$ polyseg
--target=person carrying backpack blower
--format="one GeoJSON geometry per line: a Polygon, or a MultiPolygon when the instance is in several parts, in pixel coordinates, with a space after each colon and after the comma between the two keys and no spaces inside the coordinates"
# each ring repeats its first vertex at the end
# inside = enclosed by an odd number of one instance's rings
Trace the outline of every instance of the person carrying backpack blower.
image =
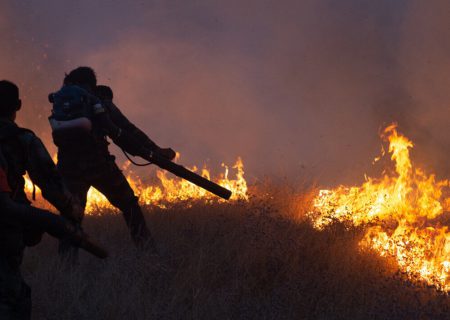
{"type": "MultiPolygon", "coordinates": [[[[53,105],[52,114],[49,119],[52,130],[53,141],[58,148],[58,170],[62,175],[70,191],[80,199],[83,207],[86,205],[88,189],[92,186],[104,194],[111,204],[121,210],[133,240],[136,246],[153,252],[157,252],[152,236],[147,226],[137,198],[125,177],[115,162],[115,157],[109,153],[107,137],[124,150],[133,155],[145,154],[150,150],[159,154],[170,160],[174,159],[175,153],[171,148],[161,148],[150,139],[126,118],[112,101],[112,92],[108,87],[105,94],[104,87],[100,87],[97,94],[97,82],[96,75],[93,69],[89,67],[78,67],[65,76],[63,87],[57,92],[50,94],[49,99],[53,105]]],[[[77,251],[61,242],[61,254],[77,251]]]]}

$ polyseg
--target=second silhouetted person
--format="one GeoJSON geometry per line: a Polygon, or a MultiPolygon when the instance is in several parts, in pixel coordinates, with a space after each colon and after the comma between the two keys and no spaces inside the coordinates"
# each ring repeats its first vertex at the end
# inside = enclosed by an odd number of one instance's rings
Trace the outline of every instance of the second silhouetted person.
{"type": "MultiPolygon", "coordinates": [[[[64,84],[60,91],[50,95],[50,99],[53,104],[52,116],[49,118],[54,142],[58,148],[58,168],[71,192],[79,198],[83,205],[86,205],[88,189],[92,186],[104,194],[111,204],[121,210],[131,234],[132,238],[137,246],[155,250],[154,242],[147,226],[137,198],[125,177],[115,162],[115,158],[108,150],[107,136],[125,151],[133,155],[141,156],[146,155],[149,151],[157,152],[171,160],[175,157],[175,152],[169,148],[161,148],[149,138],[126,118],[112,101],[112,92],[108,87],[98,86],[95,71],[89,67],[79,67],[67,74],[64,80],[64,84]]],[[[70,251],[63,243],[61,249],[62,253],[70,251]]]]}

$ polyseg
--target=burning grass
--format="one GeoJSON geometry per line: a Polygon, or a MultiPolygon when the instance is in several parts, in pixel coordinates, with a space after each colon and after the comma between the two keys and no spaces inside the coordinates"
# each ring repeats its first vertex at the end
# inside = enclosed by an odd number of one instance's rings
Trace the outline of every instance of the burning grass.
{"type": "Polygon", "coordinates": [[[446,180],[437,180],[433,174],[428,174],[412,164],[409,151],[414,146],[410,140],[398,133],[395,125],[391,125],[384,130],[382,138],[389,143],[388,151],[396,171],[390,171],[388,167],[381,178],[366,178],[366,182],[362,185],[353,187],[341,186],[333,190],[321,190],[314,201],[314,206],[309,215],[315,227],[320,230],[325,229],[331,222],[338,221],[344,223],[349,228],[365,226],[365,235],[360,244],[362,248],[370,248],[376,250],[382,256],[395,258],[401,270],[406,273],[412,279],[418,278],[445,292],[450,292],[450,233],[445,223],[448,216],[450,198],[445,196],[450,182],[446,180]]]}
{"type": "Polygon", "coordinates": [[[421,282],[414,282],[398,269],[396,260],[383,258],[373,250],[361,251],[359,245],[364,236],[363,228],[348,229],[341,223],[334,223],[322,231],[316,230],[306,217],[316,192],[294,192],[286,187],[273,187],[258,193],[271,196],[252,197],[246,202],[206,204],[202,202],[192,203],[191,207],[179,206],[167,210],[152,206],[146,207],[146,217],[161,251],[161,257],[138,253],[133,247],[121,215],[107,214],[109,209],[104,209],[103,215],[87,216],[85,229],[111,251],[112,256],[104,262],[83,254],[79,266],[70,270],[59,263],[56,254],[56,242],[48,238],[38,247],[28,250],[23,268],[25,277],[33,287],[34,319],[288,319],[447,319],[450,306],[449,296],[421,282]]]}
{"type": "MultiPolygon", "coordinates": [[[[157,179],[151,183],[144,181],[135,173],[130,165],[131,163],[128,161],[123,164],[122,169],[130,185],[139,197],[139,202],[143,205],[152,205],[164,208],[182,205],[189,206],[192,202],[201,201],[207,203],[222,202],[226,201],[213,195],[207,191],[195,185],[188,181],[170,175],[167,171],[161,170],[156,170],[156,175],[157,179]]],[[[214,182],[228,189],[232,192],[231,201],[248,200],[247,188],[247,182],[244,177],[244,165],[242,160],[239,156],[234,165],[231,168],[222,162],[223,172],[212,179],[212,174],[205,164],[200,171],[196,165],[189,169],[214,182]]],[[[86,213],[95,215],[107,209],[115,210],[106,197],[94,188],[90,188],[87,197],[86,213]]],[[[25,188],[28,194],[37,194],[37,206],[51,209],[52,207],[42,198],[40,190],[34,185],[28,177],[25,177],[25,188]]],[[[56,154],[53,159],[56,161],[56,154]]],[[[176,158],[180,158],[179,153],[176,158]]]]}
{"type": "MultiPolygon", "coordinates": [[[[447,319],[450,306],[449,292],[450,244],[448,228],[450,201],[445,195],[450,182],[444,179],[440,181],[413,165],[408,154],[413,142],[398,133],[394,125],[384,130],[383,139],[387,140],[394,169],[386,168],[381,178],[368,178],[362,186],[340,186],[332,190],[298,190],[285,186],[258,185],[249,195],[241,159],[234,166],[234,177],[229,177],[229,168],[215,181],[233,190],[235,197],[228,203],[218,201],[189,183],[168,177],[164,172],[157,172],[159,186],[145,184],[128,170],[128,178],[146,209],[146,215],[161,252],[160,258],[137,251],[131,244],[122,218],[108,206],[107,201],[94,191],[90,194],[86,230],[100,240],[113,254],[105,263],[83,255],[79,266],[70,270],[58,261],[54,241],[47,239],[46,244],[30,250],[23,269],[34,288],[35,319],[351,319],[447,319]]],[[[210,179],[210,172],[204,168],[200,174],[210,179]]]]}

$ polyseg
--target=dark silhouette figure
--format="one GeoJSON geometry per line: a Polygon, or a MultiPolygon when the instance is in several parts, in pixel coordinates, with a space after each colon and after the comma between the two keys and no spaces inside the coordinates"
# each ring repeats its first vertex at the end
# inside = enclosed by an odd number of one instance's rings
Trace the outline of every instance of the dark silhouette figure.
{"type": "MultiPolygon", "coordinates": [[[[50,96],[53,103],[53,108],[50,120],[54,142],[58,148],[58,169],[62,175],[70,191],[80,199],[83,208],[86,204],[87,192],[92,185],[107,197],[111,204],[121,210],[133,240],[138,247],[157,252],[152,237],[146,223],[137,198],[125,177],[115,162],[115,157],[109,153],[107,137],[124,150],[132,155],[145,156],[151,151],[156,152],[171,160],[175,157],[175,152],[169,148],[163,149],[158,146],[124,116],[116,105],[112,102],[113,96],[112,90],[106,86],[97,86],[95,71],[88,67],[79,67],[66,75],[62,89],[50,96]]],[[[62,243],[61,250],[63,254],[72,250],[62,243]]]]}
{"type": "Polygon", "coordinates": [[[18,86],[4,79],[0,84],[0,319],[29,319],[31,311],[31,300],[30,289],[23,280],[20,271],[24,248],[39,243],[44,232],[59,238],[65,238],[69,234],[70,224],[64,218],[54,215],[49,212],[32,207],[24,191],[24,180],[23,175],[27,172],[33,182],[41,188],[43,196],[62,213],[74,220],[79,216],[79,207],[65,188],[53,162],[51,158],[41,141],[29,130],[18,127],[15,123],[16,112],[21,108],[18,86]]]}

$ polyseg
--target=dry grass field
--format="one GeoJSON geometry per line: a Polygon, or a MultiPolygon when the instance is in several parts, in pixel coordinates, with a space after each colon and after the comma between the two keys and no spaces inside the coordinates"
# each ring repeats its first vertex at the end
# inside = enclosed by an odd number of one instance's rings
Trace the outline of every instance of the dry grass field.
{"type": "Polygon", "coordinates": [[[167,210],[146,208],[146,217],[159,247],[161,257],[139,252],[132,246],[122,216],[105,212],[97,216],[88,216],[85,222],[85,230],[111,251],[111,257],[103,262],[83,253],[78,266],[71,268],[60,262],[57,256],[57,242],[48,237],[38,246],[27,251],[23,267],[24,276],[33,289],[33,319],[266,319],[449,319],[450,301],[448,295],[437,292],[434,288],[408,281],[405,275],[399,272],[394,261],[380,257],[374,252],[361,252],[357,245],[362,235],[361,230],[346,231],[339,223],[321,232],[312,228],[305,217],[310,197],[307,192],[301,197],[286,189],[271,190],[271,197],[251,199],[248,203],[218,204],[211,205],[193,204],[190,208],[174,207],[167,210]]]}

